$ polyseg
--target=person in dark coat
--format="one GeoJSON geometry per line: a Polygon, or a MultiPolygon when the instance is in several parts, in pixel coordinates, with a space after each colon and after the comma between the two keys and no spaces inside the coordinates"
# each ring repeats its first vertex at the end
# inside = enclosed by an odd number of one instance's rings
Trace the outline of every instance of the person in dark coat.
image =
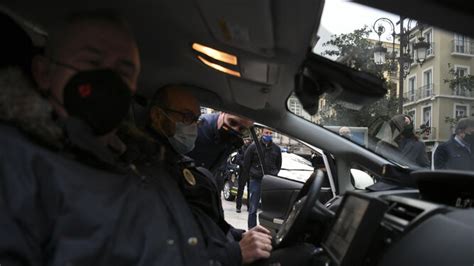
{"type": "Polygon", "coordinates": [[[43,96],[19,68],[0,69],[0,144],[2,148],[0,159],[0,265],[209,265],[209,259],[199,225],[180,190],[178,182],[167,173],[163,164],[139,165],[126,164],[117,156],[127,149],[113,132],[128,112],[132,92],[135,88],[140,66],[137,46],[127,27],[116,16],[93,10],[70,18],[59,32],[51,34],[45,56],[34,58],[33,75],[43,96]]]}
{"type": "Polygon", "coordinates": [[[259,143],[262,148],[263,156],[261,158],[265,172],[262,168],[257,150],[256,143],[252,143],[247,149],[244,156],[244,161],[242,175],[245,178],[249,178],[250,182],[249,210],[248,223],[248,228],[254,228],[257,224],[257,210],[259,205],[261,194],[261,184],[264,174],[277,175],[281,168],[282,162],[282,157],[280,148],[272,142],[272,131],[265,128],[262,131],[261,140],[260,138],[259,143]]]}
{"type": "Polygon", "coordinates": [[[253,121],[232,114],[221,112],[205,114],[200,117],[200,122],[198,126],[198,136],[193,150],[185,155],[194,159],[197,165],[207,168],[212,172],[217,183],[219,190],[223,189],[223,175],[225,171],[225,161],[231,153],[240,148],[243,144],[242,138],[244,133],[253,125],[253,121]]]}
{"type": "MultiPolygon", "coordinates": [[[[238,166],[239,164],[238,181],[238,187],[236,199],[236,212],[239,213],[241,212],[243,194],[245,186],[247,185],[247,194],[248,198],[250,195],[249,188],[250,188],[249,184],[249,180],[241,174],[242,172],[244,159],[244,155],[246,150],[250,145],[252,143],[251,139],[246,138],[248,139],[244,139],[244,144],[238,151],[238,153],[236,157],[236,162],[238,166]]],[[[249,203],[247,198],[247,211],[249,208],[249,203]]]]}
{"type": "Polygon", "coordinates": [[[390,140],[383,140],[378,143],[376,148],[376,152],[388,157],[421,167],[427,168],[431,165],[427,155],[425,144],[415,135],[413,121],[411,117],[407,115],[396,115],[389,120],[391,135],[390,140]]]}
{"type": "Polygon", "coordinates": [[[200,112],[199,103],[190,91],[176,85],[171,85],[158,90],[155,94],[150,105],[148,124],[146,131],[152,140],[144,143],[138,149],[136,155],[143,157],[164,156],[168,171],[177,179],[181,189],[203,233],[208,252],[212,260],[218,265],[238,265],[250,263],[256,260],[269,257],[271,249],[271,236],[269,231],[261,226],[247,232],[234,228],[225,221],[218,188],[210,172],[206,169],[195,164],[193,159],[184,155],[193,148],[197,133],[197,124],[200,112]],[[156,147],[153,151],[152,147],[156,147]]]}
{"type": "Polygon", "coordinates": [[[470,171],[474,171],[474,157],[473,153],[474,143],[474,118],[462,118],[457,124],[455,128],[455,134],[446,142],[438,146],[434,154],[434,165],[435,169],[448,169],[470,171]]]}

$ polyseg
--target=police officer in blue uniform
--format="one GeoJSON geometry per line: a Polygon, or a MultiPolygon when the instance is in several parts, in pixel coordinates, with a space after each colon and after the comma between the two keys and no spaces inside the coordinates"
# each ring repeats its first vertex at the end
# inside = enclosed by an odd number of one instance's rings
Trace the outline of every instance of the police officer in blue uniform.
{"type": "Polygon", "coordinates": [[[155,160],[165,160],[168,172],[176,179],[187,202],[200,226],[209,255],[212,261],[218,265],[239,265],[252,262],[259,259],[269,257],[272,248],[270,232],[263,227],[259,227],[247,232],[232,227],[225,220],[218,188],[210,172],[206,169],[195,164],[194,160],[183,155],[192,149],[197,135],[197,126],[200,110],[197,100],[188,90],[178,86],[168,86],[159,90],[152,99],[149,112],[146,134],[141,133],[132,127],[125,126],[121,131],[121,138],[132,147],[124,156],[124,161],[151,163],[155,160]]]}

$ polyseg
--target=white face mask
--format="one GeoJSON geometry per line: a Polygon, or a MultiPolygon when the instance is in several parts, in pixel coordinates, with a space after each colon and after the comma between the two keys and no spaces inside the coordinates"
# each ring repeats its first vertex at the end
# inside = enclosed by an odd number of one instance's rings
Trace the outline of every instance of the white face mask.
{"type": "Polygon", "coordinates": [[[188,125],[181,122],[176,122],[176,130],[174,136],[168,138],[169,142],[176,152],[182,154],[186,154],[194,149],[195,143],[197,136],[197,124],[195,123],[188,125]]]}

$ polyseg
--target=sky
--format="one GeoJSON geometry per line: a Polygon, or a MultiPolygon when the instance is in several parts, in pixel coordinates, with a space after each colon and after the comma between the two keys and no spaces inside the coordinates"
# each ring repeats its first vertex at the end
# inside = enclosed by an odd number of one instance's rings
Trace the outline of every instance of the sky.
{"type": "MultiPolygon", "coordinates": [[[[343,0],[326,0],[320,27],[318,33],[320,39],[315,47],[313,51],[319,54],[323,49],[322,44],[328,41],[333,34],[349,33],[356,29],[360,29],[366,24],[371,30],[375,20],[381,17],[385,17],[390,19],[395,23],[399,20],[398,16],[386,12],[343,0]]],[[[381,38],[382,41],[391,41],[390,35],[386,33],[381,38]]],[[[386,28],[386,32],[390,32],[391,30],[389,25],[383,24],[386,28]]],[[[377,35],[374,33],[368,37],[374,39],[378,39],[377,35]]]]}

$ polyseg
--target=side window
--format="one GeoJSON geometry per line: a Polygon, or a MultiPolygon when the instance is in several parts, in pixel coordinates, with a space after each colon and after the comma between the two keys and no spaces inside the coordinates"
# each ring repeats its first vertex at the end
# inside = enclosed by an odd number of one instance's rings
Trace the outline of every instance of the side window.
{"type": "MultiPolygon", "coordinates": [[[[332,156],[327,157],[322,150],[312,147],[310,147],[296,139],[276,131],[272,130],[272,142],[280,148],[282,161],[281,167],[277,174],[280,177],[302,183],[306,182],[316,169],[320,169],[326,172],[326,176],[327,178],[323,184],[323,194],[328,194],[324,196],[328,200],[334,196],[335,186],[328,160],[333,160],[332,156]]],[[[261,133],[264,127],[255,127],[259,140],[262,136],[261,133]]]]}

